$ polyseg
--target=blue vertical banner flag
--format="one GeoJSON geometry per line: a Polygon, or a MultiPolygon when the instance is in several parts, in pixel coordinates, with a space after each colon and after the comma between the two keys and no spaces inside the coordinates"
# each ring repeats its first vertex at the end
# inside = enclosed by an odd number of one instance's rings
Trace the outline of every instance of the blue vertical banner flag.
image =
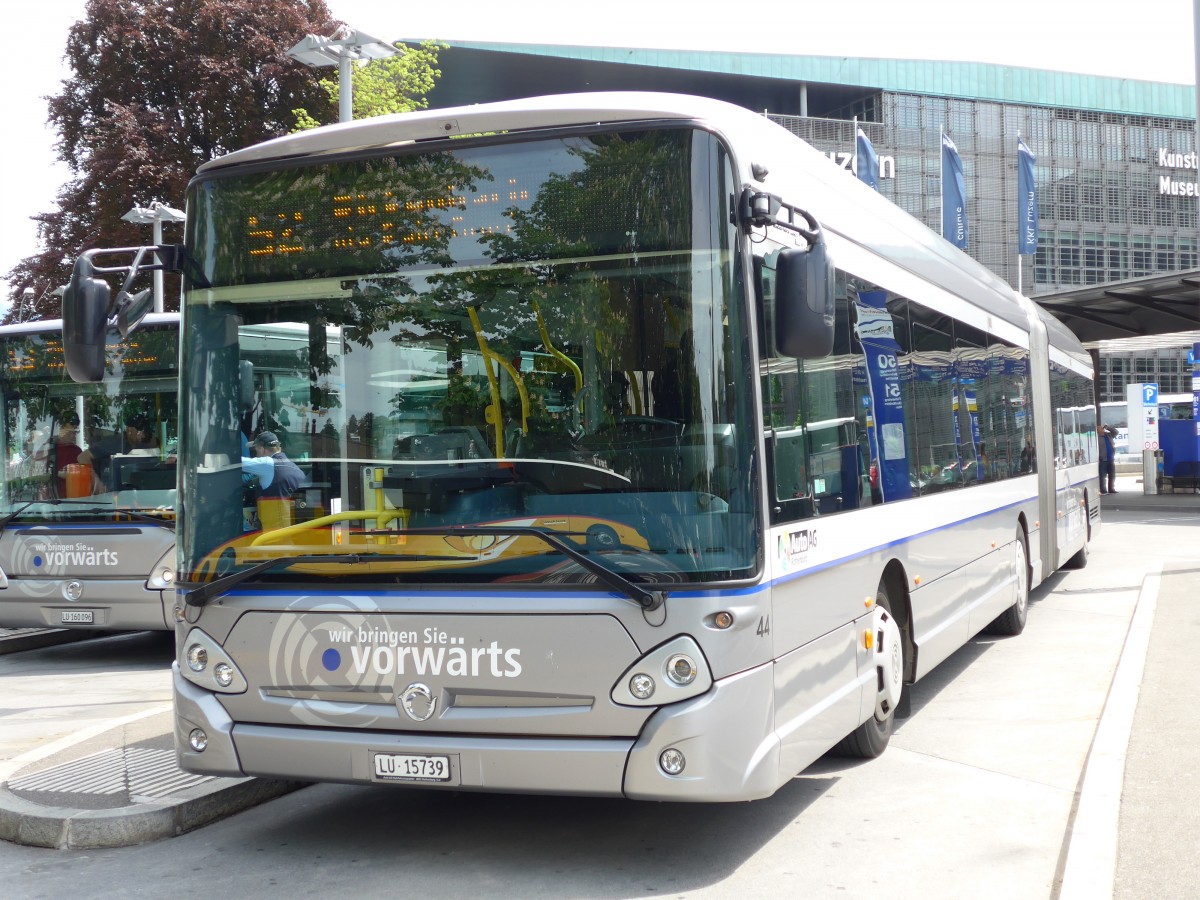
{"type": "Polygon", "coordinates": [[[878,157],[864,131],[860,126],[857,130],[856,157],[857,161],[857,178],[878,192],[879,164],[878,157]]]}
{"type": "Polygon", "coordinates": [[[1036,158],[1022,140],[1018,136],[1018,187],[1019,237],[1019,255],[1032,255],[1036,253],[1038,237],[1038,206],[1036,192],[1035,168],[1036,158]]]}
{"type": "Polygon", "coordinates": [[[957,247],[966,251],[968,244],[968,230],[966,214],[966,194],[962,163],[955,145],[947,135],[942,134],[942,226],[943,236],[957,247]]]}
{"type": "Polygon", "coordinates": [[[879,476],[879,486],[884,500],[908,499],[912,496],[905,431],[906,420],[898,357],[901,348],[894,335],[893,319],[886,306],[887,295],[886,291],[858,292],[855,305],[856,317],[855,331],[862,345],[867,369],[873,439],[869,441],[879,476]]]}
{"type": "Polygon", "coordinates": [[[1192,384],[1193,398],[1192,417],[1195,424],[1196,437],[1200,439],[1200,341],[1193,344],[1192,359],[1192,384]]]}

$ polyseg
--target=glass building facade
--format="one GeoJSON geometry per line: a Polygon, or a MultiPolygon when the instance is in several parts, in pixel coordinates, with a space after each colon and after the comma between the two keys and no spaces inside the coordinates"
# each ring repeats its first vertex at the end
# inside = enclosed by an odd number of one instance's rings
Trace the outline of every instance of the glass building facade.
{"type": "MultiPolygon", "coordinates": [[[[941,213],[940,135],[951,136],[962,158],[967,198],[968,254],[1030,296],[1198,268],[1198,159],[1195,139],[1196,95],[1193,86],[967,62],[808,56],[616,47],[451,42],[440,60],[444,75],[429,97],[433,108],[543,94],[547,91],[650,90],[705,95],[763,112],[849,169],[854,151],[856,121],[870,139],[881,161],[880,193],[939,233],[941,213]],[[1017,135],[1035,154],[1039,228],[1036,256],[1017,256],[1017,135]]],[[[1186,338],[1170,349],[1104,350],[1097,378],[1101,400],[1124,400],[1125,383],[1158,380],[1162,394],[1189,391],[1186,338]]]]}
{"type": "MultiPolygon", "coordinates": [[[[852,111],[881,159],[880,193],[940,234],[941,133],[950,135],[962,158],[967,197],[968,254],[1028,295],[1200,267],[1195,187],[1196,172],[1195,119],[1155,117],[882,92],[867,102],[857,103],[852,111]],[[1035,155],[1039,227],[1037,255],[1018,257],[1017,146],[1018,134],[1035,155]]],[[[1124,400],[1126,383],[1156,381],[1162,394],[1191,390],[1186,346],[1178,348],[1110,353],[1103,356],[1097,382],[1100,400],[1124,400]]],[[[771,118],[845,166],[852,178],[855,119],[821,118],[770,114],[771,118]]]]}

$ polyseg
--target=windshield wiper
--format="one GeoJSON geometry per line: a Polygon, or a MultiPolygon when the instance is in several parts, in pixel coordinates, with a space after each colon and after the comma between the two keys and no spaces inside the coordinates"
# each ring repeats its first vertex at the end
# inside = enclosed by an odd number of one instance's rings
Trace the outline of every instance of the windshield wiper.
{"type": "MultiPolygon", "coordinates": [[[[158,525],[169,530],[175,531],[175,524],[174,520],[127,508],[96,506],[93,501],[57,499],[42,501],[51,505],[59,505],[82,506],[91,502],[93,505],[75,511],[84,513],[103,514],[109,514],[124,516],[158,525]]],[[[0,523],[0,530],[7,521],[0,523]]]]}
{"type": "Polygon", "coordinates": [[[34,499],[27,501],[15,509],[0,520],[0,533],[3,533],[8,524],[33,504],[39,502],[51,502],[49,501],[41,501],[34,499]]]}
{"type": "Polygon", "coordinates": [[[527,535],[538,538],[597,577],[600,582],[639,605],[645,612],[659,609],[665,601],[665,595],[659,591],[648,590],[619,571],[608,567],[572,542],[561,537],[560,533],[529,526],[488,526],[456,525],[442,528],[423,528],[407,529],[403,533],[407,535],[447,535],[462,534],[500,536],[527,535]]]}
{"type": "MultiPolygon", "coordinates": [[[[618,571],[605,566],[587,553],[555,533],[528,526],[495,527],[458,525],[442,528],[407,529],[405,535],[443,535],[462,534],[502,536],[525,535],[536,537],[595,575],[603,584],[634,602],[647,612],[659,609],[665,601],[664,593],[646,589],[618,571]]],[[[185,601],[189,606],[202,607],[219,595],[227,593],[239,584],[277,566],[306,562],[358,563],[383,558],[419,561],[461,560],[457,555],[419,555],[398,557],[394,553],[371,553],[342,555],[310,554],[280,556],[228,574],[203,584],[186,594],[185,601]]]]}
{"type": "MultiPolygon", "coordinates": [[[[188,592],[184,598],[188,606],[202,607],[219,595],[227,593],[239,584],[277,566],[306,562],[313,563],[342,563],[353,564],[382,558],[397,559],[397,554],[374,552],[368,553],[335,555],[314,553],[282,556],[266,560],[243,569],[223,575],[188,592]]],[[[445,555],[418,555],[399,557],[405,561],[435,561],[458,560],[459,556],[445,555]]]]}

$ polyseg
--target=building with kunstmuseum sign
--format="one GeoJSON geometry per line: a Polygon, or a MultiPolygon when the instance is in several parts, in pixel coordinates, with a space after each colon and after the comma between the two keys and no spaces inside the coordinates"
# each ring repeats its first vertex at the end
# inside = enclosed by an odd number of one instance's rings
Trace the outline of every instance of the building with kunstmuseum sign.
{"type": "MultiPolygon", "coordinates": [[[[880,160],[879,192],[934,229],[941,232],[941,134],[949,134],[961,156],[967,198],[968,254],[1031,297],[1199,268],[1195,87],[987,64],[712,52],[452,42],[441,58],[442,79],[430,96],[431,106],[441,107],[557,92],[609,90],[661,90],[711,96],[761,111],[827,154],[853,178],[856,124],[864,129],[880,160]],[[1017,135],[1035,154],[1039,223],[1036,256],[1017,256],[1017,135]]],[[[1190,391],[1189,335],[1170,346],[1104,352],[1097,378],[1102,400],[1124,400],[1126,382],[1157,381],[1162,393],[1190,391]]]]}

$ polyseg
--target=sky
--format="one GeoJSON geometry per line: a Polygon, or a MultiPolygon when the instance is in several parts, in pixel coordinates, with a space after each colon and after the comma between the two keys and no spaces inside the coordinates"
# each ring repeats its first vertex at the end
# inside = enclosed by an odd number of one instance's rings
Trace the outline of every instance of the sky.
{"type": "MultiPolygon", "coordinates": [[[[1200,0],[1163,0],[1131,5],[1109,0],[847,0],[788,0],[784,3],[734,3],[703,0],[601,0],[595,12],[558,0],[456,0],[452,3],[398,3],[387,0],[326,0],[333,17],[382,40],[438,38],[448,40],[776,53],[808,55],[975,61],[1182,84],[1196,84],[1193,8],[1200,0]],[[735,17],[742,11],[753,11],[744,21],[735,17]]],[[[53,151],[56,136],[46,125],[46,96],[60,92],[62,80],[70,75],[61,62],[69,28],[85,14],[86,0],[41,0],[36,16],[26,16],[0,56],[0,114],[10,130],[0,150],[0,310],[5,306],[10,287],[3,277],[22,259],[38,251],[36,228],[30,216],[56,209],[55,195],[70,176],[53,151]]],[[[183,198],[142,198],[145,203],[155,199],[180,207],[183,198]]]]}

